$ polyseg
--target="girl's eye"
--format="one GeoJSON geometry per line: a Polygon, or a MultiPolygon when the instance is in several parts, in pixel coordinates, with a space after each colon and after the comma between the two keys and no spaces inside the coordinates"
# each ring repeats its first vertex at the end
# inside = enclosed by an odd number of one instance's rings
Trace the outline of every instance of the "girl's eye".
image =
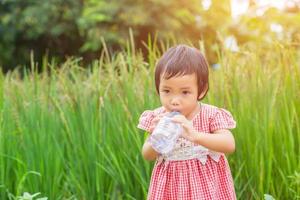
{"type": "Polygon", "coordinates": [[[162,90],[163,93],[169,93],[169,90],[162,90]]]}
{"type": "Polygon", "coordinates": [[[189,94],[191,92],[187,91],[183,91],[182,93],[185,95],[189,94]]]}

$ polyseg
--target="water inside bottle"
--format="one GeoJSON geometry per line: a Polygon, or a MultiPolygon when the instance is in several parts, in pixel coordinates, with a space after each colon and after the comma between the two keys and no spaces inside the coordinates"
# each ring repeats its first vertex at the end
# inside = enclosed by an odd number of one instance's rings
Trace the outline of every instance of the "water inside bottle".
{"type": "Polygon", "coordinates": [[[182,126],[177,123],[173,122],[171,118],[176,115],[181,114],[178,112],[171,112],[161,119],[154,130],[150,137],[150,142],[152,143],[152,147],[157,151],[160,153],[167,153],[172,150],[181,131],[182,126]]]}

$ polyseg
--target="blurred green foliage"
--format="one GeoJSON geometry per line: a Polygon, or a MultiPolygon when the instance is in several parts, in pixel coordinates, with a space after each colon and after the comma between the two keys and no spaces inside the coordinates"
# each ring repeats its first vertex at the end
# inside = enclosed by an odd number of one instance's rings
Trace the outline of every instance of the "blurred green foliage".
{"type": "Polygon", "coordinates": [[[212,0],[209,9],[204,8],[201,0],[192,0],[188,1],[180,0],[90,0],[49,0],[45,1],[31,0],[0,0],[0,66],[6,71],[20,65],[27,65],[30,60],[30,51],[34,52],[35,58],[40,64],[43,56],[54,57],[60,59],[71,56],[81,56],[88,62],[99,57],[104,39],[111,52],[121,48],[128,42],[129,29],[133,29],[133,35],[137,47],[145,51],[142,41],[147,41],[149,37],[156,41],[169,39],[188,41],[196,45],[202,40],[210,64],[218,62],[218,52],[223,46],[224,39],[229,35],[233,35],[239,43],[246,43],[253,40],[266,41],[281,38],[289,38],[297,46],[300,40],[299,31],[300,27],[299,22],[300,18],[299,9],[284,12],[276,9],[270,9],[261,16],[255,15],[255,4],[250,8],[251,12],[238,19],[231,19],[230,0],[220,1],[212,0]],[[280,36],[270,30],[270,24],[279,23],[284,29],[284,33],[280,36]]]}

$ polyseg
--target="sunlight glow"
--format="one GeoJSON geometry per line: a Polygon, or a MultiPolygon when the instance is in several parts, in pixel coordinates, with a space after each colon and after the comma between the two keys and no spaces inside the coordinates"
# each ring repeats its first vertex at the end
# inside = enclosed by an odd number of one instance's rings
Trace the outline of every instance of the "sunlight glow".
{"type": "Polygon", "coordinates": [[[225,48],[231,50],[233,52],[238,52],[239,50],[239,49],[236,38],[234,37],[236,36],[231,35],[227,37],[226,37],[224,41],[224,44],[225,48]]]}
{"type": "Polygon", "coordinates": [[[275,7],[279,9],[283,9],[284,8],[287,1],[288,0],[256,0],[256,2],[260,8],[261,7],[270,6],[275,7]]]}
{"type": "Polygon", "coordinates": [[[247,10],[249,6],[249,0],[231,0],[231,5],[232,17],[235,18],[245,13],[246,13],[247,10]]]}
{"type": "Polygon", "coordinates": [[[211,0],[202,0],[202,6],[204,10],[208,10],[210,8],[211,4],[211,0]]]}
{"type": "MultiPolygon", "coordinates": [[[[286,7],[290,7],[294,5],[295,3],[299,3],[300,1],[300,0],[255,0],[256,5],[257,7],[256,14],[259,15],[263,15],[266,10],[270,7],[274,7],[281,10],[285,9],[286,7]]],[[[231,4],[232,16],[234,18],[236,18],[246,13],[249,7],[250,0],[231,0],[231,4]]]]}
{"type": "Polygon", "coordinates": [[[283,34],[283,26],[277,23],[271,23],[270,26],[270,30],[275,33],[278,39],[283,39],[284,35],[283,34]]]}

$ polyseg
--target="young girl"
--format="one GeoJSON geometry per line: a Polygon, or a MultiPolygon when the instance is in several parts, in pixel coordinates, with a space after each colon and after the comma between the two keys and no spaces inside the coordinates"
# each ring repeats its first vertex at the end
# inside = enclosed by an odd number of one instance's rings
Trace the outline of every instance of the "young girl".
{"type": "Polygon", "coordinates": [[[156,89],[159,95],[162,106],[152,111],[148,110],[142,113],[139,121],[138,128],[145,130],[151,134],[159,120],[167,113],[173,111],[178,111],[182,114],[172,117],[173,122],[182,124],[183,130],[180,136],[171,152],[166,154],[160,154],[153,149],[149,139],[147,139],[144,144],[142,150],[143,157],[147,160],[156,160],[151,179],[148,195],[148,200],[172,200],[176,199],[213,200],[229,200],[236,199],[233,182],[229,166],[226,158],[224,154],[234,152],[235,148],[235,142],[234,138],[229,130],[235,128],[236,124],[231,114],[227,110],[199,102],[205,97],[208,90],[208,67],[206,59],[201,52],[194,48],[184,45],[178,45],[167,50],[160,59],[156,66],[155,75],[155,79],[156,89]]]}

